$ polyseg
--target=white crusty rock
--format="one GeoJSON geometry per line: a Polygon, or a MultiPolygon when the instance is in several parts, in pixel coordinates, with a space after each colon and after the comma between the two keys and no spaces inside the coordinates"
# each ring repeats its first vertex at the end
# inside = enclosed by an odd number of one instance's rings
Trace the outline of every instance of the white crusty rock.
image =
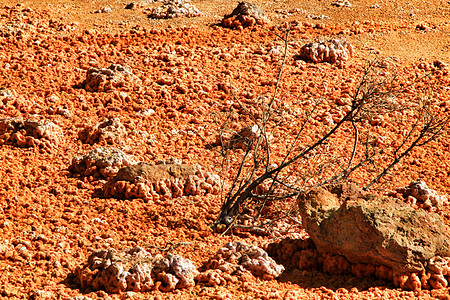
{"type": "Polygon", "coordinates": [[[92,126],[85,127],[78,135],[81,141],[88,144],[102,143],[105,144],[120,144],[123,140],[126,135],[126,130],[125,126],[121,123],[119,118],[113,118],[109,119],[105,118],[103,121],[92,126]]]}
{"type": "Polygon", "coordinates": [[[224,27],[235,29],[239,28],[243,28],[256,25],[257,24],[261,25],[265,23],[266,21],[264,17],[264,12],[254,4],[244,1],[239,2],[238,6],[234,9],[232,13],[226,16],[222,19],[221,24],[224,27]]]}
{"type": "MultiPolygon", "coordinates": [[[[224,132],[215,136],[215,141],[210,145],[215,146],[221,146],[228,149],[241,149],[246,150],[253,147],[257,140],[259,138],[263,139],[262,143],[264,148],[265,139],[257,124],[252,126],[247,126],[243,127],[237,132],[224,132]]],[[[266,133],[266,136],[269,142],[273,139],[272,135],[270,133],[266,133]]]]}
{"type": "Polygon", "coordinates": [[[35,300],[47,300],[53,299],[57,297],[55,293],[53,292],[42,290],[37,289],[33,291],[30,296],[30,299],[35,300]]]}
{"type": "Polygon", "coordinates": [[[437,256],[429,260],[427,267],[428,272],[424,272],[421,274],[421,283],[427,288],[432,288],[437,289],[448,288],[448,283],[450,279],[450,257],[443,257],[437,256]],[[425,283],[425,278],[429,280],[425,283]]]}
{"type": "Polygon", "coordinates": [[[119,253],[115,249],[103,250],[96,250],[89,257],[87,263],[76,268],[75,273],[76,280],[82,289],[103,290],[109,293],[120,293],[128,291],[139,292],[146,292],[157,288],[163,291],[172,291],[176,288],[189,288],[195,285],[194,278],[198,275],[198,271],[192,262],[177,255],[168,254],[165,258],[160,255],[153,256],[141,247],[136,247],[119,253]]]}
{"type": "Polygon", "coordinates": [[[13,89],[9,89],[2,87],[0,89],[0,101],[7,100],[7,99],[17,97],[17,92],[13,89]]]}
{"type": "Polygon", "coordinates": [[[375,265],[363,263],[350,263],[344,256],[327,252],[320,253],[316,248],[310,238],[302,239],[292,239],[288,238],[276,243],[269,244],[268,249],[268,253],[288,269],[313,270],[319,270],[331,274],[352,274],[359,278],[372,277],[376,277],[383,280],[393,281],[394,275],[392,268],[382,265],[375,265]]]}
{"type": "Polygon", "coordinates": [[[183,196],[191,195],[218,194],[220,190],[220,178],[216,175],[202,170],[200,166],[196,165],[180,164],[165,164],[153,165],[142,162],[137,164],[120,169],[114,178],[107,182],[104,187],[104,196],[125,199],[141,198],[147,201],[175,198],[183,196]]]}
{"type": "Polygon", "coordinates": [[[352,274],[360,278],[376,276],[378,279],[393,281],[393,269],[382,265],[374,265],[363,263],[350,263],[344,256],[327,252],[322,253],[317,250],[310,238],[302,239],[292,239],[288,238],[268,245],[268,253],[288,269],[313,270],[319,270],[331,274],[352,274]]]}
{"type": "Polygon", "coordinates": [[[24,23],[11,23],[9,24],[4,24],[0,25],[0,37],[5,37],[3,38],[12,37],[20,37],[24,38],[29,37],[35,30],[36,32],[36,27],[30,24],[24,23]]]}
{"type": "Polygon", "coordinates": [[[283,240],[269,244],[267,248],[268,254],[272,257],[278,262],[284,265],[288,269],[319,269],[318,260],[319,254],[310,238],[303,239],[299,239],[285,238],[283,240]]]}
{"type": "Polygon", "coordinates": [[[83,177],[91,176],[94,178],[100,178],[109,179],[116,175],[119,169],[123,167],[132,165],[137,163],[135,159],[131,156],[118,149],[111,147],[99,147],[92,150],[85,155],[74,157],[72,163],[69,167],[69,171],[74,174],[77,174],[83,177]]]}
{"type": "Polygon", "coordinates": [[[331,5],[338,7],[351,7],[351,3],[347,0],[337,0],[333,2],[332,3],[331,5]]]}
{"type": "Polygon", "coordinates": [[[334,39],[318,42],[313,42],[306,44],[300,49],[300,53],[295,58],[306,61],[310,61],[316,63],[328,62],[329,63],[341,63],[348,60],[349,58],[353,56],[354,50],[352,45],[348,42],[344,40],[334,39]]]}
{"type": "Polygon", "coordinates": [[[49,149],[56,147],[63,141],[63,133],[61,128],[52,122],[47,120],[36,120],[32,119],[24,120],[20,118],[4,118],[0,120],[0,144],[9,143],[19,147],[39,147],[49,149]]]}
{"type": "Polygon", "coordinates": [[[123,88],[132,90],[142,84],[142,80],[132,73],[132,69],[129,67],[125,67],[118,64],[113,64],[106,68],[91,68],[88,70],[84,84],[85,89],[90,92],[103,92],[117,88],[123,88]]]}
{"type": "Polygon", "coordinates": [[[185,16],[186,17],[195,17],[203,15],[194,5],[185,0],[164,0],[163,5],[159,7],[151,9],[148,16],[149,18],[158,19],[165,19],[176,18],[185,16]]]}
{"type": "Polygon", "coordinates": [[[154,258],[148,252],[141,248],[135,247],[119,254],[115,249],[103,250],[95,250],[89,257],[87,263],[75,269],[75,275],[82,289],[104,290],[110,293],[118,293],[128,291],[138,291],[143,292],[151,290],[154,284],[152,273],[154,258]]]}
{"type": "Polygon", "coordinates": [[[159,288],[164,291],[172,291],[176,288],[190,288],[195,286],[195,278],[199,273],[192,261],[185,259],[178,255],[173,255],[169,253],[165,258],[161,258],[156,261],[154,265],[154,270],[157,279],[162,281],[162,284],[159,288]]]}
{"type": "Polygon", "coordinates": [[[239,271],[241,272],[250,271],[255,276],[268,280],[276,278],[282,274],[285,269],[283,266],[278,264],[262,249],[253,245],[249,245],[239,241],[227,243],[217,253],[205,266],[209,269],[220,269],[223,273],[234,274],[239,271]]]}
{"type": "Polygon", "coordinates": [[[93,12],[95,13],[109,13],[113,10],[112,9],[110,6],[106,6],[105,7],[101,7],[97,10],[93,12]]]}
{"type": "Polygon", "coordinates": [[[242,128],[239,132],[234,132],[233,134],[227,133],[223,133],[216,136],[216,140],[214,145],[220,145],[225,148],[229,149],[229,148],[233,149],[240,148],[245,150],[252,146],[256,138],[260,135],[260,131],[257,125],[252,126],[246,126],[242,128]]]}
{"type": "Polygon", "coordinates": [[[437,191],[430,189],[427,185],[421,178],[416,181],[411,182],[408,186],[399,188],[397,190],[398,193],[402,194],[407,203],[414,207],[422,208],[429,211],[438,212],[442,209],[443,204],[448,202],[448,198],[444,195],[439,195],[437,191]]]}

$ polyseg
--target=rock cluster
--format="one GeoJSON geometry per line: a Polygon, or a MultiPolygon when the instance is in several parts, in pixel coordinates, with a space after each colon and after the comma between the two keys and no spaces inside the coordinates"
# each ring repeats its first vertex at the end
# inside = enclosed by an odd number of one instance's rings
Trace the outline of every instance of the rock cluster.
{"type": "Polygon", "coordinates": [[[120,169],[114,178],[107,182],[104,187],[104,196],[125,199],[141,198],[147,201],[153,201],[190,195],[218,194],[220,190],[220,178],[216,175],[202,170],[200,166],[174,163],[175,164],[167,164],[153,165],[142,162],[137,164],[120,169]]]}
{"type": "Polygon", "coordinates": [[[151,9],[148,15],[149,18],[158,19],[165,19],[176,18],[185,16],[186,17],[195,17],[203,15],[194,5],[185,0],[164,0],[163,5],[159,7],[151,9]]]}
{"type": "Polygon", "coordinates": [[[159,289],[163,291],[172,291],[178,288],[188,288],[195,285],[194,279],[198,272],[192,262],[177,255],[168,254],[165,258],[160,255],[153,257],[141,247],[136,247],[119,253],[115,249],[103,250],[96,250],[89,257],[87,263],[76,268],[74,273],[78,284],[85,290],[90,289],[95,291],[100,290],[104,290],[109,293],[121,293],[126,291],[141,292],[146,292],[155,289],[159,289]]]}
{"type": "Polygon", "coordinates": [[[348,42],[344,40],[335,39],[319,42],[314,42],[308,43],[302,46],[299,53],[295,58],[310,62],[319,63],[326,62],[334,64],[335,63],[341,63],[348,60],[354,53],[353,46],[348,42]]]}
{"type": "Polygon", "coordinates": [[[392,281],[394,277],[393,269],[383,265],[378,266],[362,263],[350,263],[344,256],[337,254],[333,254],[326,252],[320,253],[310,238],[302,239],[292,239],[288,238],[276,243],[269,244],[267,251],[270,256],[280,263],[281,263],[289,269],[293,269],[297,268],[303,270],[320,270],[332,274],[352,274],[358,277],[364,277],[375,276],[380,279],[392,281]]]}
{"type": "Polygon", "coordinates": [[[125,126],[121,123],[119,118],[113,118],[109,119],[105,118],[103,121],[92,126],[88,126],[83,129],[78,135],[80,140],[85,143],[90,144],[100,143],[105,144],[120,144],[126,134],[126,130],[125,126]]]}
{"type": "Polygon", "coordinates": [[[120,168],[132,165],[137,163],[133,157],[124,153],[120,150],[112,147],[99,147],[92,150],[85,155],[74,157],[70,166],[69,167],[69,171],[74,174],[84,177],[92,176],[94,178],[98,178],[109,179],[116,175],[120,168]]]}
{"type": "Polygon", "coordinates": [[[422,289],[436,289],[447,288],[450,277],[450,257],[435,256],[424,262],[423,270],[419,272],[401,272],[384,265],[377,265],[362,263],[352,263],[345,257],[339,254],[323,253],[319,252],[310,238],[304,239],[290,239],[288,238],[276,243],[269,244],[267,251],[277,262],[283,264],[287,269],[314,270],[319,270],[331,274],[351,274],[359,278],[372,277],[393,282],[395,286],[408,290],[418,291],[422,289]]]}
{"type": "Polygon", "coordinates": [[[206,265],[206,271],[199,272],[193,262],[178,255],[168,254],[164,257],[160,254],[153,256],[142,247],[136,247],[120,252],[114,249],[107,249],[96,250],[91,253],[86,263],[77,267],[74,271],[75,283],[81,286],[82,290],[104,290],[109,293],[122,293],[127,291],[140,292],[145,292],[153,290],[159,290],[165,292],[194,287],[197,281],[212,286],[224,285],[228,282],[237,283],[237,278],[233,275],[251,276],[250,272],[255,276],[268,280],[278,277],[284,271],[284,267],[278,264],[261,248],[238,241],[226,244],[206,265]]]}
{"type": "Polygon", "coordinates": [[[253,245],[249,245],[240,241],[228,243],[221,248],[205,265],[209,272],[205,273],[202,281],[212,282],[217,285],[224,281],[228,281],[224,278],[224,274],[234,275],[240,273],[249,271],[255,276],[267,280],[271,280],[281,275],[285,268],[281,265],[278,264],[262,249],[253,245]]]}
{"type": "Polygon", "coordinates": [[[120,64],[113,64],[106,68],[91,68],[88,70],[84,84],[85,89],[90,92],[103,92],[115,89],[116,88],[120,88],[128,90],[132,90],[139,87],[142,83],[141,79],[132,73],[132,69],[128,67],[121,66],[120,64]]]}
{"type": "Polygon", "coordinates": [[[443,195],[439,195],[437,191],[430,189],[427,185],[421,178],[416,181],[411,182],[408,186],[397,189],[397,193],[400,193],[408,204],[409,204],[414,208],[422,208],[428,211],[437,212],[441,211],[443,204],[448,202],[447,196],[443,195]]]}
{"type": "Polygon", "coordinates": [[[21,118],[2,118],[0,121],[0,144],[9,143],[19,147],[38,147],[47,149],[51,149],[59,145],[63,139],[63,133],[61,128],[52,122],[47,120],[37,120],[31,119],[25,120],[21,118]]]}
{"type": "Polygon", "coordinates": [[[165,258],[161,258],[156,261],[154,265],[154,270],[153,270],[156,275],[156,279],[160,281],[162,285],[158,285],[159,289],[163,291],[172,291],[178,288],[189,288],[195,286],[195,278],[199,273],[196,268],[194,264],[188,259],[184,259],[178,255],[173,255],[169,253],[165,258]]]}
{"type": "Polygon", "coordinates": [[[245,1],[241,1],[231,14],[224,17],[221,22],[221,26],[234,29],[241,29],[247,27],[253,26],[257,24],[261,25],[265,23],[264,12],[260,9],[254,4],[245,1]]]}

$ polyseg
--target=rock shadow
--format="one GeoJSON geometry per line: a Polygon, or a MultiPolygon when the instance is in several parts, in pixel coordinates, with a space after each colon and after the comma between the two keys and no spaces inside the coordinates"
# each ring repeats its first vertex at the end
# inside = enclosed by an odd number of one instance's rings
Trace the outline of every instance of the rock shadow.
{"type": "Polygon", "coordinates": [[[293,269],[289,270],[286,270],[281,276],[276,279],[280,282],[288,282],[299,285],[301,287],[307,289],[315,289],[323,287],[336,291],[341,288],[343,288],[349,291],[353,288],[357,288],[360,291],[366,291],[373,287],[394,289],[396,288],[393,283],[385,280],[381,280],[374,277],[365,277],[361,278],[350,274],[331,275],[317,270],[308,270],[308,271],[297,269],[293,269]]]}

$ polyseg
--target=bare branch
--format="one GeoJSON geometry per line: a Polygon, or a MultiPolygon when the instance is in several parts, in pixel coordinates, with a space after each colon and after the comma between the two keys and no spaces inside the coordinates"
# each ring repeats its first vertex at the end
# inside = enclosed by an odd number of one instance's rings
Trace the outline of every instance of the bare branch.
{"type": "MultiPolygon", "coordinates": [[[[289,35],[289,27],[285,32],[276,35],[284,42],[284,53],[280,62],[273,94],[269,97],[260,97],[250,104],[241,102],[232,88],[232,95],[240,107],[239,112],[249,117],[257,129],[255,134],[246,141],[243,154],[233,172],[232,181],[219,215],[212,226],[224,223],[227,227],[225,233],[234,228],[251,230],[274,224],[270,218],[288,218],[295,209],[296,205],[294,198],[299,193],[314,187],[337,183],[355,179],[357,170],[374,177],[358,182],[367,189],[371,188],[397,164],[415,148],[437,139],[448,127],[449,117],[437,115],[430,101],[425,99],[418,105],[418,96],[405,93],[406,89],[428,76],[424,76],[411,83],[399,85],[396,73],[390,71],[389,64],[377,59],[367,59],[360,78],[351,97],[351,103],[334,123],[313,129],[310,128],[313,120],[327,103],[321,98],[301,114],[288,112],[280,117],[278,108],[274,109],[281,86],[282,75],[288,57],[289,35]],[[374,126],[383,122],[379,117],[388,114],[409,113],[415,112],[414,118],[405,122],[399,118],[396,122],[406,125],[402,138],[385,145],[385,139],[374,126]],[[290,131],[288,146],[283,139],[275,140],[270,138],[287,114],[286,121],[293,116],[300,119],[299,128],[290,131]],[[242,215],[247,216],[248,211],[252,211],[252,226],[239,224],[242,215]],[[315,138],[301,145],[303,135],[311,129],[315,138]],[[275,153],[280,153],[280,144],[284,154],[275,156],[275,153]]],[[[230,148],[223,155],[231,155],[230,148]]]]}

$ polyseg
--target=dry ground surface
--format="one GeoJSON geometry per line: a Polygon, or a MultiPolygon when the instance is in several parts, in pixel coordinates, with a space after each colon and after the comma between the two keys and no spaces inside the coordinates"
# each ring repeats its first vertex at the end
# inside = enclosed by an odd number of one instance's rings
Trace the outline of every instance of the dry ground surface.
{"type": "MultiPolygon", "coordinates": [[[[32,118],[51,121],[62,129],[52,144],[23,147],[7,142],[0,149],[0,297],[7,299],[72,299],[77,296],[107,299],[371,299],[448,298],[448,289],[412,293],[395,288],[392,283],[369,278],[290,270],[276,280],[264,281],[256,278],[219,287],[208,287],[200,284],[191,289],[167,293],[159,292],[112,294],[82,290],[64,280],[83,262],[93,250],[112,247],[120,251],[138,245],[151,252],[164,254],[167,243],[179,244],[170,251],[192,260],[198,267],[228,241],[240,240],[263,247],[274,240],[274,236],[240,235],[220,235],[208,227],[219,213],[221,198],[213,195],[183,197],[152,204],[139,200],[118,200],[98,196],[103,182],[72,176],[68,170],[73,158],[98,147],[100,143],[83,143],[77,134],[84,128],[108,118],[118,118],[125,127],[125,134],[110,145],[147,162],[176,158],[188,163],[198,163],[206,170],[220,174],[215,150],[207,147],[219,129],[217,122],[224,113],[237,108],[228,85],[232,83],[236,96],[249,101],[259,95],[274,93],[274,82],[284,50],[282,42],[271,33],[281,31],[284,23],[295,20],[298,24],[291,31],[291,44],[283,75],[279,98],[293,109],[306,109],[313,99],[322,98],[326,100],[319,113],[340,117],[334,101],[353,92],[360,78],[364,62],[371,52],[383,57],[392,57],[391,63],[405,83],[432,71],[434,61],[450,62],[450,3],[446,1],[351,1],[352,7],[331,6],[332,0],[312,1],[256,1],[270,22],[267,26],[239,31],[214,26],[238,4],[234,1],[214,0],[193,1],[204,16],[163,20],[148,19],[140,7],[125,10],[126,1],[20,1],[4,1],[0,2],[0,88],[5,91],[0,99],[0,117],[32,118]],[[347,39],[355,47],[355,55],[340,67],[328,64],[296,64],[293,57],[301,45],[318,38],[333,36],[347,39]],[[81,86],[90,67],[106,67],[113,64],[129,65],[141,83],[133,88],[119,87],[108,92],[90,92],[81,86]],[[111,7],[108,13],[93,13],[103,7],[111,7]],[[138,113],[150,109],[155,112],[147,115],[138,113]],[[317,20],[311,16],[327,16],[317,20]]],[[[383,188],[387,190],[402,186],[420,177],[431,187],[444,194],[450,192],[449,172],[450,168],[449,140],[443,138],[413,152],[385,178],[383,188]]],[[[430,94],[444,115],[450,107],[449,75],[442,69],[433,80],[417,86],[412,92],[424,96],[430,94]]],[[[402,133],[401,128],[390,124],[390,116],[386,116],[379,128],[392,144],[402,133]]],[[[289,143],[295,123],[287,121],[280,125],[277,134],[289,143]]],[[[252,121],[249,117],[237,114],[231,126],[236,130],[252,121]]],[[[308,131],[312,138],[324,129],[319,117],[308,131]]],[[[364,180],[365,173],[358,173],[355,179],[364,180]]],[[[144,4],[152,7],[159,6],[160,2],[144,4]]],[[[443,214],[446,219],[450,211],[446,209],[443,214]]]]}

